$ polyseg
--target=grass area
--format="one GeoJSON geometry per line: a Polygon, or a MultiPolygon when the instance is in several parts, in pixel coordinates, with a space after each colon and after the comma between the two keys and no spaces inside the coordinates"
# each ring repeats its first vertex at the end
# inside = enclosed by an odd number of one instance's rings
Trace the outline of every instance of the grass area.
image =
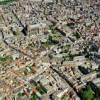
{"type": "Polygon", "coordinates": [[[61,38],[61,34],[55,31],[52,31],[51,38],[52,36],[52,40],[56,40],[57,41],[61,38]]]}
{"type": "Polygon", "coordinates": [[[41,84],[37,84],[36,88],[37,88],[38,91],[42,94],[48,93],[47,92],[47,91],[41,84]]]}
{"type": "Polygon", "coordinates": [[[17,95],[20,97],[25,95],[24,94],[24,93],[19,92],[17,95]]]}
{"type": "Polygon", "coordinates": [[[14,2],[12,1],[17,1],[15,0],[1,0],[0,3],[0,5],[4,5],[14,2]]]}
{"type": "Polygon", "coordinates": [[[44,46],[42,47],[49,48],[50,49],[53,44],[48,41],[42,44],[44,46]]]}
{"type": "Polygon", "coordinates": [[[59,42],[61,38],[61,34],[54,30],[55,29],[50,28],[51,32],[51,33],[48,38],[46,42],[44,44],[43,42],[43,47],[45,47],[46,49],[46,47],[50,49],[51,46],[59,43],[59,42]]]}
{"type": "Polygon", "coordinates": [[[34,85],[41,95],[42,94],[43,94],[47,93],[47,89],[40,83],[38,83],[33,80],[31,80],[30,83],[34,85]]]}
{"type": "Polygon", "coordinates": [[[6,57],[0,57],[0,62],[4,62],[8,59],[6,57]]]}
{"type": "Polygon", "coordinates": [[[38,96],[34,93],[33,92],[31,99],[32,100],[38,100],[38,96]]]}
{"type": "MultiPolygon", "coordinates": [[[[33,93],[32,95],[31,93],[31,98],[28,100],[39,100],[37,95],[35,94],[37,93],[33,93]]],[[[16,95],[19,97],[22,97],[26,95],[22,92],[20,92],[16,95]]]]}
{"type": "Polygon", "coordinates": [[[100,84],[96,86],[98,87],[99,88],[100,88],[100,84]]]}
{"type": "Polygon", "coordinates": [[[60,100],[68,100],[67,96],[62,96],[60,100]]]}
{"type": "Polygon", "coordinates": [[[11,59],[11,57],[7,56],[0,56],[0,63],[3,63],[11,59]]]}

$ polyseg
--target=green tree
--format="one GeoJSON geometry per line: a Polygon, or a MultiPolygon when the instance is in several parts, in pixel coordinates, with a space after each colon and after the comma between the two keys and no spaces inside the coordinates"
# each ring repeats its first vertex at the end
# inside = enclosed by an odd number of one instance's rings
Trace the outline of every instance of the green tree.
{"type": "Polygon", "coordinates": [[[85,87],[87,88],[82,89],[80,93],[81,95],[81,99],[84,100],[95,100],[94,96],[94,92],[92,90],[90,86],[85,87]]]}

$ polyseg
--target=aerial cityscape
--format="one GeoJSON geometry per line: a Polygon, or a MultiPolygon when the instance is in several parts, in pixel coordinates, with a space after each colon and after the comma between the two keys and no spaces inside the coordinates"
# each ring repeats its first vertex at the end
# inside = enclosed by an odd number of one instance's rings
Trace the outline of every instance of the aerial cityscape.
{"type": "Polygon", "coordinates": [[[0,0],[0,100],[100,100],[100,0],[0,0]]]}

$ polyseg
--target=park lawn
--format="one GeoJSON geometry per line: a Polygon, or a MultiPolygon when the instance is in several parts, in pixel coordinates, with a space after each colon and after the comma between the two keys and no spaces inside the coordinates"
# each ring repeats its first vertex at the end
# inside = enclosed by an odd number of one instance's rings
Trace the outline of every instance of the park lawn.
{"type": "Polygon", "coordinates": [[[0,5],[4,5],[14,2],[12,1],[17,1],[15,0],[1,0],[0,3],[0,5]]]}

